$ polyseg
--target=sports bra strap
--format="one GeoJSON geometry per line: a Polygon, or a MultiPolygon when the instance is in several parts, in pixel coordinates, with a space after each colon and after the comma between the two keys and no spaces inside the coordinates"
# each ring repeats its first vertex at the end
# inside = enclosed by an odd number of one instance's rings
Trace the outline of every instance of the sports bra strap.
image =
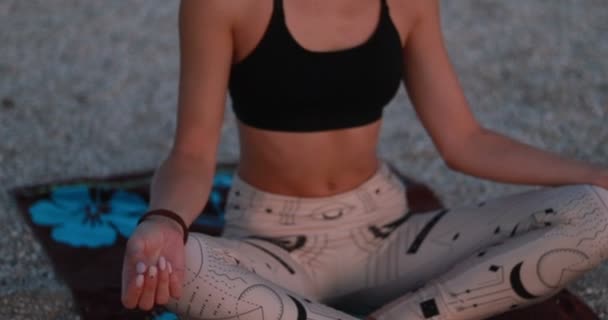
{"type": "Polygon", "coordinates": [[[389,7],[387,1],[388,0],[381,0],[382,12],[387,13],[389,12],[389,7]]]}
{"type": "Polygon", "coordinates": [[[274,19],[278,19],[279,21],[283,21],[285,20],[285,16],[283,6],[283,0],[274,0],[273,3],[272,14],[272,18],[274,19]]]}

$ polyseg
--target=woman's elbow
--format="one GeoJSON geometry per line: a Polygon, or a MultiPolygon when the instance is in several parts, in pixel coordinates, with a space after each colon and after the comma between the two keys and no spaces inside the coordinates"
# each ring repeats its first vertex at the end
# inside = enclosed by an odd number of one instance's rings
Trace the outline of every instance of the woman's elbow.
{"type": "Polygon", "coordinates": [[[443,139],[444,141],[437,143],[437,148],[440,155],[446,166],[452,170],[467,173],[470,167],[472,158],[475,154],[479,154],[479,149],[485,139],[484,137],[487,135],[488,131],[480,126],[476,126],[458,134],[453,134],[448,138],[443,139]]]}
{"type": "Polygon", "coordinates": [[[457,141],[453,140],[442,143],[437,144],[437,149],[440,156],[446,166],[450,169],[455,171],[462,172],[466,171],[466,166],[469,161],[467,157],[471,151],[467,147],[467,140],[463,139],[457,141]]]}
{"type": "Polygon", "coordinates": [[[442,159],[444,164],[450,169],[454,171],[457,171],[462,172],[463,170],[462,162],[459,158],[457,153],[453,151],[449,152],[443,151],[439,151],[441,159],[442,159]]]}

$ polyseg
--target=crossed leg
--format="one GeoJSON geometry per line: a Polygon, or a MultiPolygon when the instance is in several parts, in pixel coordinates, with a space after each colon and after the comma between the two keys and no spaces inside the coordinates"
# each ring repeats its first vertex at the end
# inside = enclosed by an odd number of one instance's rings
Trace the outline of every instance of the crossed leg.
{"type": "Polygon", "coordinates": [[[530,192],[479,204],[477,208],[465,208],[437,213],[423,222],[414,220],[401,226],[389,247],[377,256],[377,268],[385,261],[396,261],[388,258],[392,246],[399,248],[401,260],[397,259],[402,266],[399,271],[402,281],[393,281],[387,285],[378,285],[378,294],[389,294],[403,288],[418,288],[375,312],[370,318],[380,320],[417,320],[422,319],[445,320],[471,320],[482,319],[511,310],[543,301],[589,270],[600,264],[608,255],[608,191],[597,187],[587,186],[568,186],[530,192]],[[426,281],[420,288],[416,281],[426,281]]]}
{"type": "Polygon", "coordinates": [[[428,319],[439,320],[482,319],[516,308],[539,302],[556,293],[568,283],[599,264],[608,254],[608,191],[592,186],[570,186],[530,192],[498,199],[472,207],[422,214],[408,215],[392,223],[367,228],[371,236],[384,238],[367,258],[357,265],[351,265],[345,282],[339,268],[326,278],[334,283],[319,283],[285,251],[267,241],[253,239],[237,240],[214,238],[199,234],[191,235],[186,250],[187,275],[182,299],[170,302],[169,308],[192,319],[301,319],[322,320],[355,318],[316,302],[322,286],[360,288],[352,296],[369,305],[380,305],[397,297],[402,296],[374,313],[369,319],[386,320],[409,320],[428,319]]]}
{"type": "Polygon", "coordinates": [[[264,241],[249,239],[244,241],[210,237],[202,234],[193,233],[189,237],[186,248],[186,276],[182,297],[178,300],[173,300],[166,306],[186,319],[291,320],[352,320],[356,318],[313,301],[314,288],[305,271],[294,262],[286,252],[264,241]]]}

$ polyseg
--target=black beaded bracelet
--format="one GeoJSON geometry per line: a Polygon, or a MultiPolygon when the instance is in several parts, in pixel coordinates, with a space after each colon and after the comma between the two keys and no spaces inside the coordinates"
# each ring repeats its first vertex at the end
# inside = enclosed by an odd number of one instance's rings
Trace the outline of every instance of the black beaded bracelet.
{"type": "Polygon", "coordinates": [[[176,213],[172,211],[165,209],[156,209],[146,213],[138,220],[137,225],[138,225],[146,219],[151,216],[158,215],[166,217],[171,219],[175,221],[182,227],[183,231],[183,237],[184,245],[187,241],[188,237],[188,228],[184,220],[176,213]]]}

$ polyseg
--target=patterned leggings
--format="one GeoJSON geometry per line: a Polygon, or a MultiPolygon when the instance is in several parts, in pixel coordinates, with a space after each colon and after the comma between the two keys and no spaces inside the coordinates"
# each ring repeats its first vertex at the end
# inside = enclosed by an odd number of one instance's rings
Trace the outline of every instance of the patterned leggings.
{"type": "Polygon", "coordinates": [[[420,214],[408,213],[403,184],[385,165],[376,175],[354,190],[334,196],[318,198],[297,198],[262,192],[236,177],[228,200],[226,232],[223,239],[192,233],[186,247],[186,274],[183,297],[170,302],[168,308],[188,319],[296,320],[357,319],[326,305],[357,307],[361,310],[378,309],[367,319],[388,320],[431,319],[435,320],[480,319],[539,302],[550,297],[572,281],[601,263],[608,254],[608,190],[584,185],[544,189],[501,198],[468,207],[420,214]]]}

